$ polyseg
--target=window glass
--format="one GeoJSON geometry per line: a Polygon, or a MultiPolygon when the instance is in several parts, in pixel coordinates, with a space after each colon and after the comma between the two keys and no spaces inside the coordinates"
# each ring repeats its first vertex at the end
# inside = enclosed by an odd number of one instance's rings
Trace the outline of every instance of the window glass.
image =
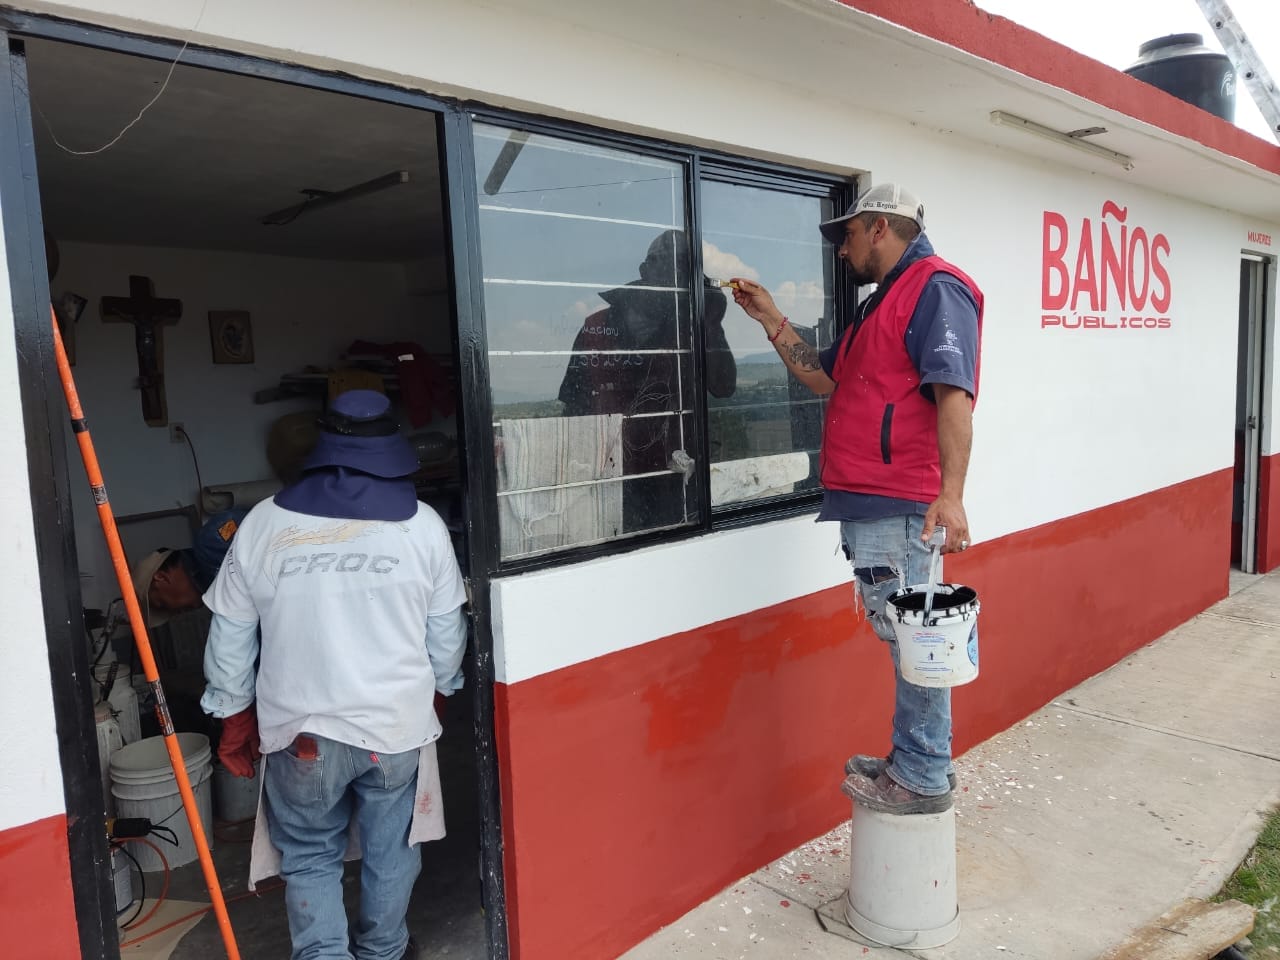
{"type": "MultiPolygon", "coordinates": [[[[712,507],[725,507],[818,488],[818,457],[825,402],[792,378],[760,326],[728,298],[719,324],[715,317],[723,301],[717,289],[708,287],[706,307],[708,418],[712,507]],[[724,345],[734,361],[726,365],[734,378],[731,387],[716,381],[715,362],[717,342],[724,345]]],[[[834,335],[835,297],[832,249],[817,230],[819,222],[834,217],[832,199],[706,179],[701,183],[701,204],[703,271],[711,278],[745,277],[765,284],[797,333],[820,351],[830,344],[834,335]]]]}
{"type": "Polygon", "coordinates": [[[497,465],[501,556],[506,560],[699,521],[700,512],[693,466],[701,440],[692,410],[693,356],[684,164],[517,130],[477,124],[475,144],[485,311],[497,465]]]}

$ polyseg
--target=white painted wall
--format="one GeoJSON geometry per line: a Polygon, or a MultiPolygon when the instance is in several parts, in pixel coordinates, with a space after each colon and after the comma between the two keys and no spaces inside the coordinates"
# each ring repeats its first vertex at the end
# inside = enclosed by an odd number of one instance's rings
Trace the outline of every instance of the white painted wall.
{"type": "MultiPolygon", "coordinates": [[[[986,295],[981,389],[965,504],[976,541],[990,540],[1230,467],[1234,450],[1235,367],[1240,239],[1235,215],[1051,166],[1032,170],[1021,158],[903,126],[888,139],[865,143],[855,154],[859,165],[912,185],[925,201],[934,246],[975,278],[986,295]],[[1170,328],[1163,330],[1041,330],[1042,217],[1046,208],[1063,214],[1076,230],[1087,216],[1096,228],[1106,199],[1128,208],[1128,224],[1169,237],[1170,328]]],[[[839,531],[804,518],[704,537],[695,542],[643,550],[581,566],[515,578],[495,585],[501,677],[511,682],[790,599],[849,579],[847,566],[835,551],[839,531]],[[661,603],[636,603],[637,593],[663,598],[661,603]],[[690,571],[715,571],[714,576],[687,576],[690,571]]]]}
{"type": "MultiPolygon", "coordinates": [[[[817,162],[839,156],[878,179],[899,179],[921,193],[928,211],[930,236],[939,252],[972,274],[986,294],[982,383],[966,502],[975,538],[989,540],[1230,467],[1233,458],[1239,233],[1236,214],[1107,179],[868,114],[845,115],[842,124],[813,120],[789,145],[804,144],[817,162]],[[1045,209],[1063,213],[1075,231],[1086,216],[1096,229],[1106,200],[1128,208],[1128,224],[1168,236],[1171,297],[1169,330],[1041,330],[1042,219],[1045,209]]],[[[511,682],[781,601],[847,579],[847,568],[834,552],[836,528],[798,520],[713,535],[693,544],[644,550],[588,565],[517,578],[495,586],[506,681],[511,682]],[[637,585],[661,584],[662,604],[636,604],[637,585]],[[704,578],[672,575],[677,563],[682,570],[718,570],[713,597],[704,578]],[[759,569],[765,556],[773,581],[759,569]]],[[[702,117],[723,116],[741,96],[735,81],[697,89],[701,100],[693,109],[702,117]]],[[[792,101],[771,116],[794,118],[805,106],[792,101]]],[[[759,140],[771,140],[776,130],[761,130],[759,140]]]]}
{"type": "Polygon", "coordinates": [[[0,650],[7,667],[0,704],[0,831],[59,814],[65,810],[57,744],[38,567],[18,375],[7,256],[0,233],[0,408],[7,412],[0,419],[0,540],[7,552],[4,577],[0,579],[0,607],[5,614],[0,650]]]}
{"type": "MultiPolygon", "coordinates": [[[[923,195],[930,214],[930,235],[940,252],[973,274],[987,294],[982,390],[966,505],[979,539],[994,539],[1229,467],[1232,462],[1237,278],[1240,242],[1235,214],[1134,186],[1133,181],[1089,174],[914,126],[870,111],[853,111],[778,87],[758,88],[746,76],[717,73],[649,51],[647,58],[607,37],[556,39],[540,34],[534,47],[551,44],[548,62],[599,57],[612,64],[590,91],[557,85],[559,74],[539,75],[541,90],[559,108],[597,96],[602,114],[627,127],[656,127],[672,138],[716,142],[753,155],[785,155],[810,166],[872,171],[873,179],[901,179],[923,195]],[[1129,224],[1170,238],[1171,329],[1045,331],[1040,327],[1042,218],[1046,209],[1063,213],[1075,229],[1088,216],[1096,228],[1107,199],[1129,208],[1129,224]],[[743,126],[744,105],[767,122],[743,126]],[[647,97],[622,96],[640,88],[647,97]]],[[[588,565],[516,578],[495,585],[501,678],[512,682],[784,600],[847,579],[847,568],[835,552],[836,530],[797,520],[705,537],[695,543],[644,550],[588,565]],[[717,571],[712,592],[706,577],[680,576],[679,570],[717,571]],[[661,603],[635,603],[637,591],[663,598],[661,603]]],[[[529,96],[529,83],[509,91],[529,96]]]]}
{"type": "MultiPolygon", "coordinates": [[[[987,540],[1231,466],[1232,452],[1237,265],[1241,242],[1238,216],[1144,188],[1139,178],[1086,173],[1063,164],[929,130],[859,104],[883,103],[805,81],[809,74],[829,76],[831,64],[796,63],[794,86],[758,74],[747,55],[736,68],[564,22],[529,1],[363,4],[357,23],[345,5],[286,0],[266,6],[245,0],[173,3],[166,0],[83,0],[75,3],[27,2],[32,9],[331,68],[449,95],[462,96],[818,168],[904,180],[927,199],[936,247],[972,273],[988,294],[983,387],[967,501],[975,535],[987,540]],[[1107,199],[1129,208],[1132,223],[1168,235],[1174,296],[1169,331],[1042,331],[1039,325],[1041,218],[1045,208],[1096,221],[1107,199]]],[[[738,565],[744,548],[807,575],[784,581],[791,596],[835,582],[844,574],[838,561],[826,562],[830,537],[796,520],[715,535],[689,546],[639,551],[583,569],[562,569],[501,583],[494,591],[506,680],[516,680],[639,642],[783,599],[738,565]],[[710,605],[705,582],[677,578],[663,604],[632,604],[636,587],[661,578],[676,559],[743,574],[716,580],[725,595],[710,605]],[[590,609],[630,611],[625,630],[598,632],[599,618],[582,614],[582,576],[595,583],[590,609]]],[[[752,4],[733,25],[744,35],[764,5],[752,4]]],[[[782,20],[819,4],[793,3],[771,13],[782,20]]],[[[768,47],[772,32],[764,28],[746,38],[752,49],[768,47]]],[[[831,58],[848,55],[832,40],[831,58]]],[[[1037,96],[1058,96],[1030,83],[1037,96]]],[[[705,33],[709,51],[721,38],[705,33]]]]}
{"type": "MultiPolygon", "coordinates": [[[[212,251],[60,243],[61,265],[53,286],[55,295],[70,290],[89,300],[77,328],[77,364],[73,371],[115,513],[125,515],[194,504],[197,482],[188,446],[170,442],[168,428],[147,427],[142,417],[132,325],[102,322],[98,303],[103,295],[127,296],[130,273],[151,277],[157,296],[181,299],[182,320],[163,331],[169,421],[182,422],[194,441],[205,485],[272,478],[265,445],[270,423],[289,411],[317,408],[317,401],[293,400],[255,405],[253,392],[276,385],[281,374],[336,363],[342,350],[357,338],[378,341],[413,340],[434,352],[451,350],[446,300],[407,296],[405,271],[397,264],[336,262],[212,251]],[[251,315],[255,361],[251,364],[213,364],[207,313],[225,309],[247,310],[251,315]]],[[[76,533],[85,605],[102,608],[119,593],[72,435],[67,434],[76,533]]]]}
{"type": "Polygon", "coordinates": [[[593,658],[828,588],[849,580],[849,567],[840,549],[838,524],[817,524],[808,516],[753,526],[673,544],[662,545],[567,568],[558,568],[499,581],[493,584],[496,671],[499,682],[512,683],[593,658]]]}

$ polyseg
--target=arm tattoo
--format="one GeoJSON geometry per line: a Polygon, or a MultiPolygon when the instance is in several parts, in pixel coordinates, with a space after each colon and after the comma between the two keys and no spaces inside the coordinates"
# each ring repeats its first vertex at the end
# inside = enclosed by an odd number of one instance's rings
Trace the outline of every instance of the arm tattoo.
{"type": "Polygon", "coordinates": [[[816,371],[822,368],[817,350],[804,341],[801,341],[791,345],[788,349],[788,362],[799,369],[807,371],[816,371]]]}

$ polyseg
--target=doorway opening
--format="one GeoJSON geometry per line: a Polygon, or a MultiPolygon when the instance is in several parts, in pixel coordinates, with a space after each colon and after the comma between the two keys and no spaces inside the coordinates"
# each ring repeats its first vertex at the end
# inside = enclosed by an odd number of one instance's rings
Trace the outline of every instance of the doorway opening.
{"type": "MultiPolygon", "coordinates": [[[[131,565],[159,548],[195,549],[200,528],[223,511],[250,508],[296,471],[317,415],[335,395],[354,386],[385,392],[418,455],[417,495],[442,515],[467,572],[458,403],[457,346],[441,168],[441,116],[426,110],[254,77],[32,38],[25,43],[50,289],[131,565]]],[[[409,909],[409,926],[426,957],[490,955],[482,900],[480,778],[472,719],[476,677],[473,639],[465,665],[467,685],[447,703],[439,755],[448,836],[422,848],[424,863],[409,909]]],[[[141,672],[71,433],[66,438],[80,584],[95,692],[105,696],[141,672]]],[[[215,735],[198,704],[208,612],[198,605],[155,627],[152,639],[177,729],[215,735]]],[[[231,918],[245,956],[287,956],[289,937],[282,896],[272,891],[232,902],[231,918]]],[[[210,843],[228,899],[245,889],[252,823],[220,819],[216,797],[210,843]]],[[[184,929],[170,957],[195,960],[221,951],[213,916],[204,914],[184,929]]],[[[207,903],[198,863],[171,870],[168,899],[207,903]]],[[[141,739],[158,732],[144,699],[129,735],[141,739]]],[[[350,908],[358,897],[359,868],[349,864],[344,882],[350,908]]],[[[151,897],[163,880],[146,876],[151,897]]]]}
{"type": "Polygon", "coordinates": [[[1235,454],[1232,517],[1232,546],[1231,561],[1233,570],[1246,575],[1257,574],[1259,567],[1259,528],[1262,455],[1264,384],[1266,375],[1265,356],[1270,347],[1267,336],[1267,306],[1270,300],[1269,261],[1264,257],[1245,253],[1240,260],[1240,276],[1235,434],[1235,454]]]}

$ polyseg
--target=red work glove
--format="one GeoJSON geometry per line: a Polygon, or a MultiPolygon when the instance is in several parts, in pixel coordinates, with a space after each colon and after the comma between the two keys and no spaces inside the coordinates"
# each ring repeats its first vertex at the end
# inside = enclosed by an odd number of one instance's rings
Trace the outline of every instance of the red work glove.
{"type": "Polygon", "coordinates": [[[438,720],[443,724],[444,716],[447,705],[447,698],[442,692],[435,691],[433,705],[438,720]]]}
{"type": "Polygon", "coordinates": [[[252,778],[254,774],[254,763],[260,756],[258,727],[255,708],[252,704],[247,709],[224,719],[218,749],[218,757],[225,769],[236,777],[252,778]]]}

